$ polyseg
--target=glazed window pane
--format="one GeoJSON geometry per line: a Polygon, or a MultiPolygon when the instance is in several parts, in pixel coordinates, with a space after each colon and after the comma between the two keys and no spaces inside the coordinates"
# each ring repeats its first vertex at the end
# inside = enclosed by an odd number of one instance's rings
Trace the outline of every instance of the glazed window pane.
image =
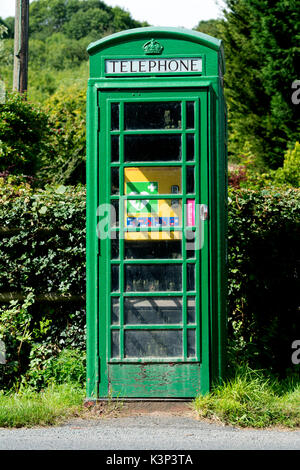
{"type": "Polygon", "coordinates": [[[125,150],[124,148],[125,160],[127,162],[136,162],[159,161],[177,161],[181,160],[182,150],[181,135],[169,135],[159,134],[157,135],[126,135],[124,138],[124,142],[125,150]]]}
{"type": "Polygon", "coordinates": [[[125,287],[127,292],[168,291],[182,291],[182,266],[180,265],[154,264],[156,265],[129,265],[125,266],[125,287]]]}
{"type": "Polygon", "coordinates": [[[124,343],[125,357],[175,357],[182,356],[182,330],[128,330],[124,332],[124,343]]]}
{"type": "Polygon", "coordinates": [[[181,102],[145,102],[143,103],[125,103],[124,107],[125,119],[125,130],[148,129],[181,129],[181,102]]]}
{"type": "Polygon", "coordinates": [[[177,324],[182,322],[182,298],[178,297],[170,297],[166,298],[158,297],[138,297],[136,298],[125,298],[124,303],[125,324],[177,324]]]}

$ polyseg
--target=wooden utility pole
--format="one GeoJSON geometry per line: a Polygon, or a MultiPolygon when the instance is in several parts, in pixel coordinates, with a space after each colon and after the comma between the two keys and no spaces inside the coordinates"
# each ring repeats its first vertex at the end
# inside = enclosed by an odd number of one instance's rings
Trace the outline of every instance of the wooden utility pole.
{"type": "Polygon", "coordinates": [[[16,0],[15,19],[14,51],[14,61],[13,84],[13,90],[24,94],[27,90],[28,80],[28,41],[29,19],[29,0],[16,0]]]}

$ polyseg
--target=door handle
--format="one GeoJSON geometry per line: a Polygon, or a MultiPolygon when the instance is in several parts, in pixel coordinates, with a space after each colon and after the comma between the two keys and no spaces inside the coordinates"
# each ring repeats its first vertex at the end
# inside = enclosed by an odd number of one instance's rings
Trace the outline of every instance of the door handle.
{"type": "Polygon", "coordinates": [[[200,207],[200,220],[204,221],[208,220],[208,205],[204,204],[201,204],[200,207]]]}

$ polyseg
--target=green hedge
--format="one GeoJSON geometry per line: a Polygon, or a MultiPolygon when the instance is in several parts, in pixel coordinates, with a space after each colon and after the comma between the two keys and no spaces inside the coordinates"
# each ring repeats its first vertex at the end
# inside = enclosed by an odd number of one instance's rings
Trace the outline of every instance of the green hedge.
{"type": "Polygon", "coordinates": [[[0,293],[11,291],[24,292],[26,288],[32,287],[37,295],[49,293],[66,294],[85,294],[85,187],[76,188],[61,186],[33,192],[30,187],[22,185],[18,187],[11,185],[0,187],[0,293]]]}
{"type": "MultiPolygon", "coordinates": [[[[25,374],[28,378],[35,376],[35,385],[40,381],[32,371],[40,370],[42,376],[48,376],[43,371],[45,364],[65,348],[81,351],[85,350],[85,187],[60,187],[34,191],[25,184],[10,184],[0,179],[0,301],[0,321],[0,334],[7,345],[8,363],[2,370],[2,385],[11,385],[16,378],[25,374]],[[11,294],[16,299],[11,303],[7,303],[11,294]]],[[[269,191],[229,190],[229,229],[228,233],[229,251],[229,291],[228,306],[229,328],[229,365],[233,365],[238,360],[246,360],[251,366],[267,368],[274,372],[285,373],[287,369],[295,367],[291,362],[291,343],[299,337],[299,230],[300,190],[269,191]]]]}
{"type": "Polygon", "coordinates": [[[27,184],[9,184],[0,179],[0,332],[7,348],[7,366],[0,366],[0,386],[10,386],[26,373],[26,379],[32,379],[33,385],[42,385],[42,377],[48,376],[43,369],[52,366],[52,358],[58,356],[63,349],[68,348],[78,352],[78,361],[85,347],[85,187],[67,187],[61,186],[33,192],[27,184]],[[8,303],[10,296],[15,299],[8,303]],[[40,371],[41,381],[38,377],[40,371]]]}
{"type": "Polygon", "coordinates": [[[291,361],[292,350],[291,346],[294,339],[299,339],[300,331],[300,319],[299,300],[300,284],[299,280],[300,256],[300,191],[296,189],[280,191],[274,189],[269,191],[229,190],[229,226],[228,235],[229,257],[229,291],[228,304],[230,352],[230,360],[235,362],[237,357],[248,362],[253,368],[261,367],[283,374],[290,368],[296,370],[291,361]]]}

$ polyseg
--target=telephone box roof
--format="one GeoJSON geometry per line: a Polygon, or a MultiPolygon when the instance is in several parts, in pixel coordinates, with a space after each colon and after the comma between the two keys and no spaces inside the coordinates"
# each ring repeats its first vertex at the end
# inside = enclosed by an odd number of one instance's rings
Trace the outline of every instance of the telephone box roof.
{"type": "Polygon", "coordinates": [[[103,38],[90,44],[87,49],[88,53],[92,55],[107,47],[118,43],[141,38],[149,39],[157,37],[173,38],[198,43],[211,49],[218,51],[223,49],[222,41],[203,33],[196,31],[183,28],[166,27],[144,27],[142,28],[137,28],[119,32],[103,38]]]}

